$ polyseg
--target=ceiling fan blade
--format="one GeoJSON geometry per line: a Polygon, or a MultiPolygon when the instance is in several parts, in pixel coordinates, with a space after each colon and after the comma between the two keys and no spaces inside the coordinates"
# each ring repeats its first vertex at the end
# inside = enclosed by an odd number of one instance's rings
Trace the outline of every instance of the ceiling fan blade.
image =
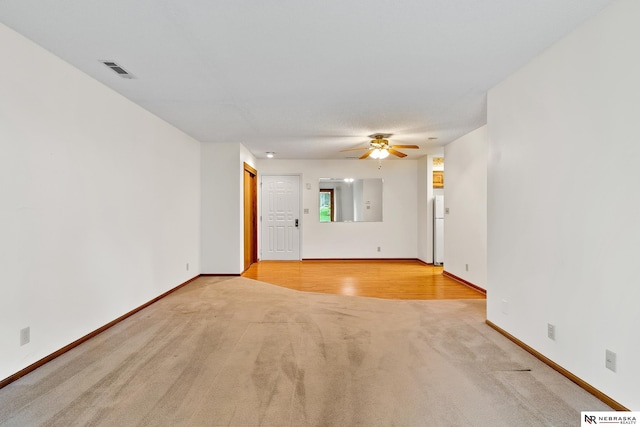
{"type": "Polygon", "coordinates": [[[361,150],[367,150],[371,148],[367,147],[361,147],[359,148],[355,148],[340,150],[340,152],[356,151],[361,150]]]}
{"type": "Polygon", "coordinates": [[[399,157],[402,158],[407,156],[406,154],[396,150],[392,148],[389,148],[388,151],[389,153],[399,157]]]}
{"type": "Polygon", "coordinates": [[[359,159],[365,159],[370,156],[373,152],[373,150],[370,150],[368,151],[362,155],[359,159]]]}
{"type": "Polygon", "coordinates": [[[419,149],[420,147],[416,145],[395,145],[395,144],[390,147],[391,148],[395,148],[412,149],[419,149]]]}

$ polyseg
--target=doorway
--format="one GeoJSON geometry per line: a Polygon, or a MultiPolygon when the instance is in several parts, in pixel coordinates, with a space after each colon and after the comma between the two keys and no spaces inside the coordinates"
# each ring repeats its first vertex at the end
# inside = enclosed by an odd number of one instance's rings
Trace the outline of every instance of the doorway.
{"type": "Polygon", "coordinates": [[[246,270],[254,263],[258,261],[257,252],[257,171],[245,162],[244,164],[244,270],[246,270]]]}
{"type": "Polygon", "coordinates": [[[300,260],[300,175],[268,176],[263,175],[261,179],[261,243],[260,260],[300,260]]]}

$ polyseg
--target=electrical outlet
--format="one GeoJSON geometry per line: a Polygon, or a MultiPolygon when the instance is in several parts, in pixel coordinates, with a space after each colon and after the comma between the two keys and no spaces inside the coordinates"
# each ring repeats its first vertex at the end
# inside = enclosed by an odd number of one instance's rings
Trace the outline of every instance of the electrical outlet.
{"type": "Polygon", "coordinates": [[[469,269],[469,265],[467,264],[465,264],[465,269],[468,273],[469,269]]]}
{"type": "Polygon", "coordinates": [[[186,270],[189,271],[189,263],[186,263],[186,270]]]}
{"type": "Polygon", "coordinates": [[[304,214],[309,214],[309,209],[308,208],[304,208],[304,214]]]}
{"type": "Polygon", "coordinates": [[[547,334],[549,339],[554,340],[555,340],[555,333],[556,333],[555,329],[555,325],[548,323],[547,334]]]}
{"type": "Polygon", "coordinates": [[[617,357],[616,353],[609,350],[606,350],[606,354],[605,367],[610,370],[614,372],[616,372],[617,366],[617,357]]]}
{"type": "Polygon", "coordinates": [[[20,330],[20,346],[27,345],[30,341],[30,327],[27,327],[20,330]]]}
{"type": "Polygon", "coordinates": [[[501,303],[501,309],[503,314],[508,315],[508,309],[509,309],[508,305],[508,301],[504,299],[503,299],[501,303]]]}
{"type": "Polygon", "coordinates": [[[377,252],[381,252],[381,248],[379,245],[377,248],[377,252]]]}

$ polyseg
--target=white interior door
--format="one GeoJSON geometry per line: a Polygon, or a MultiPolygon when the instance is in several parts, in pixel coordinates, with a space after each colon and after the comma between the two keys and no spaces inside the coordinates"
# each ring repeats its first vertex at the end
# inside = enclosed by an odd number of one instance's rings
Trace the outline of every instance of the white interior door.
{"type": "Polygon", "coordinates": [[[300,260],[300,176],[261,176],[261,260],[300,260]]]}

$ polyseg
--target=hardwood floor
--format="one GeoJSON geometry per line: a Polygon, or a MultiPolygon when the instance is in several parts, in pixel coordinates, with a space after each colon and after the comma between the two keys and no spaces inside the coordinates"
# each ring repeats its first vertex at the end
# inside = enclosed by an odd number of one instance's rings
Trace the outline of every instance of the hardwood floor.
{"type": "Polygon", "coordinates": [[[302,291],[393,299],[431,300],[436,299],[486,299],[483,294],[450,278],[443,276],[443,268],[425,265],[417,261],[408,260],[306,260],[304,261],[261,261],[252,265],[241,276],[288,288],[302,291]]]}

